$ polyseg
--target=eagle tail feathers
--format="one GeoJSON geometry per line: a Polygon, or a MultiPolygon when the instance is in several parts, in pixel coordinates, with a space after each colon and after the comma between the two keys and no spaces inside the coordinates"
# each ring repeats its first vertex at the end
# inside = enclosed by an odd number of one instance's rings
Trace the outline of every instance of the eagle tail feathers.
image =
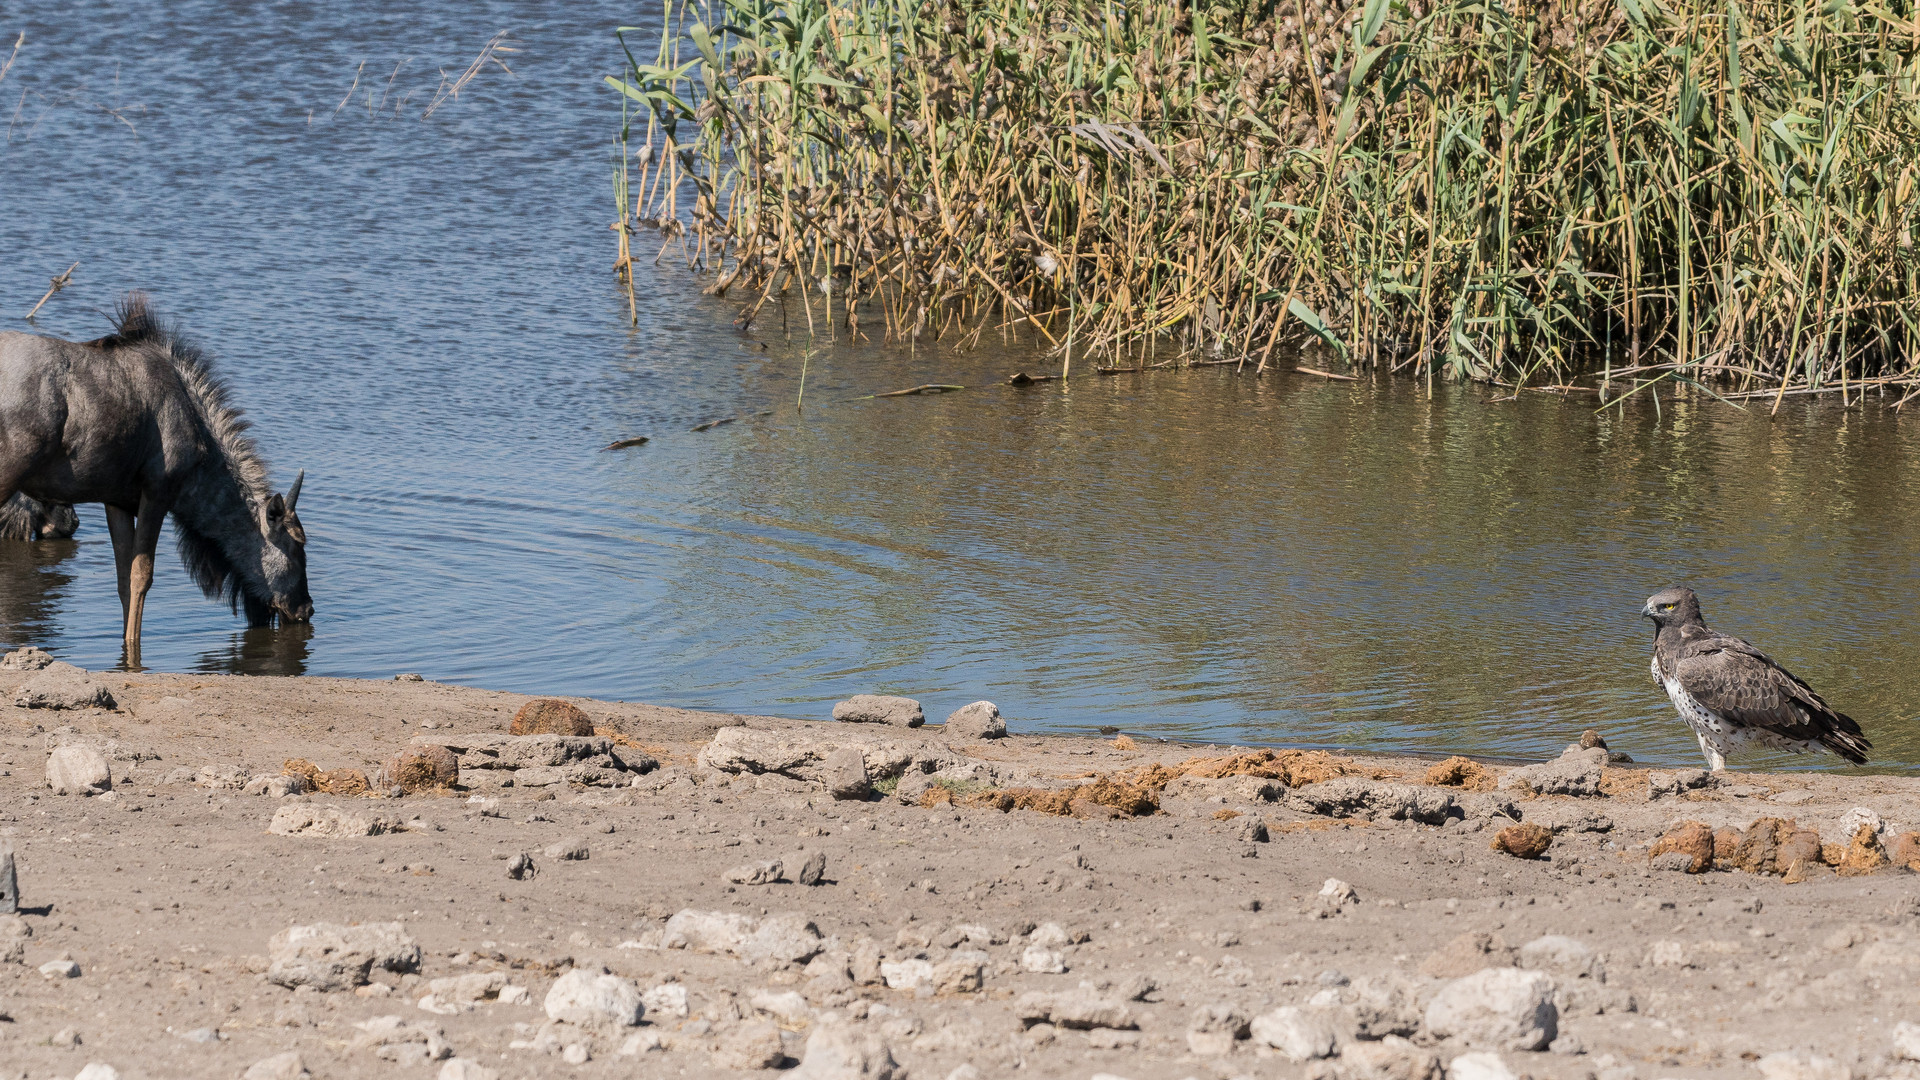
{"type": "Polygon", "coordinates": [[[1852,764],[1858,765],[1867,763],[1867,754],[1872,748],[1871,742],[1865,737],[1857,723],[1844,714],[1833,712],[1830,716],[1828,728],[1817,738],[1820,744],[1852,764]]]}

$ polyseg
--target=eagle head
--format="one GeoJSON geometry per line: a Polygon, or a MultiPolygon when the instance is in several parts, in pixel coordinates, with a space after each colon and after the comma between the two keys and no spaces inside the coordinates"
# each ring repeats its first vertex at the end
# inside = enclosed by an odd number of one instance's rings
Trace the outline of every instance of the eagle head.
{"type": "Polygon", "coordinates": [[[1661,590],[1649,597],[1644,606],[1641,614],[1661,627],[1702,621],[1697,595],[1692,590],[1678,585],[1661,590]]]}

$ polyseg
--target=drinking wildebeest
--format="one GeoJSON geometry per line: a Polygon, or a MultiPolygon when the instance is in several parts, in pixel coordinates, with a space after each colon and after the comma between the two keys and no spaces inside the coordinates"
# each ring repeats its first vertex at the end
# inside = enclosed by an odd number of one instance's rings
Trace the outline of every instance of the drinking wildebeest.
{"type": "Polygon", "coordinates": [[[0,540],[19,540],[23,541],[65,539],[71,538],[78,529],[78,518],[71,505],[43,503],[22,493],[17,493],[0,505],[0,540]]]}
{"type": "Polygon", "coordinates": [[[304,532],[295,510],[304,472],[284,495],[272,492],[245,420],[202,352],[153,315],[143,294],[133,292],[118,306],[115,333],[92,342],[78,342],[0,331],[0,503],[19,491],[46,503],[102,502],[113,542],[127,651],[137,655],[145,596],[152,584],[154,555],[164,517],[172,513],[180,556],[189,574],[210,598],[223,599],[253,625],[267,625],[277,613],[284,620],[307,621],[313,609],[307,583],[304,532]]]}

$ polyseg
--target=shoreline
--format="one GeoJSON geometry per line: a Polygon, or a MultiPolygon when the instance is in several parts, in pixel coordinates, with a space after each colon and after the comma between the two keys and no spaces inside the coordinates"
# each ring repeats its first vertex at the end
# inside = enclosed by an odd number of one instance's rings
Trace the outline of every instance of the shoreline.
{"type": "Polygon", "coordinates": [[[240,1076],[256,1063],[295,1053],[313,1077],[444,1076],[537,1076],[738,1076],[774,1062],[805,1077],[885,1075],[872,1047],[918,1080],[1025,1074],[1044,1077],[1470,1078],[1482,1052],[1533,1080],[1654,1080],[1676,1076],[1830,1076],[1920,1076],[1920,1065],[1895,1057],[1893,1022],[1920,1019],[1920,906],[1912,873],[1896,866],[1857,876],[1824,863],[1688,873],[1687,820],[1714,831],[1743,830],[1750,865],[1766,817],[1813,829],[1842,864],[1856,805],[1879,816],[1885,849],[1920,824],[1920,780],[1905,776],[1730,772],[1709,785],[1693,770],[1600,767],[1589,750],[1537,765],[1456,767],[1465,786],[1425,784],[1433,760],[1066,735],[955,739],[942,730],[726,714],[570,697],[599,735],[514,739],[505,732],[528,696],[429,683],[301,677],[92,673],[118,708],[22,709],[10,703],[36,673],[0,669],[0,840],[14,845],[25,915],[0,930],[0,1038],[0,1061],[36,1080],[103,1062],[125,1077],[240,1076]],[[449,748],[461,787],[392,797],[270,793],[288,758],[378,781],[395,753],[420,745],[449,748]],[[297,926],[394,923],[418,958],[377,950],[356,975],[316,977],[278,936],[297,926]],[[1503,979],[1551,1004],[1553,1030],[1496,1031],[1448,1002],[1503,979]],[[98,750],[113,772],[111,795],[56,795],[45,782],[51,750],[63,744],[98,750]],[[552,1004],[602,971],[649,1002],[638,1025],[552,1004]],[[1515,817],[1551,836],[1544,858],[1515,858],[1490,846],[1515,817]],[[887,796],[838,800],[858,787],[890,781],[887,796]],[[851,1072],[826,1070],[832,1055],[869,1062],[851,1072]]]}

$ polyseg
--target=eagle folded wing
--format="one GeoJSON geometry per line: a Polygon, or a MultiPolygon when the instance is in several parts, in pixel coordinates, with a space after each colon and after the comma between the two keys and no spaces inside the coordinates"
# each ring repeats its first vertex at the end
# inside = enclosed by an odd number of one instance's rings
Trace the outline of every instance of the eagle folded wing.
{"type": "Polygon", "coordinates": [[[1805,684],[1753,648],[1742,642],[1710,645],[1688,651],[1676,661],[1674,674],[1683,689],[1699,704],[1729,723],[1767,730],[1793,740],[1817,740],[1831,729],[1832,709],[1805,684]]]}

